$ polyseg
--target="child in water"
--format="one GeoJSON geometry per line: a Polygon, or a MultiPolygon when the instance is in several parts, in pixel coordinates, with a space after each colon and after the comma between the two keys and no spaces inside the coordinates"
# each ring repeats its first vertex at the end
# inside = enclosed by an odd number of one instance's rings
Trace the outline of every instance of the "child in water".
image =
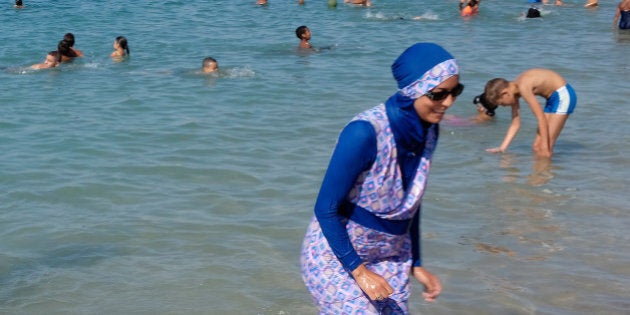
{"type": "Polygon", "coordinates": [[[443,121],[444,125],[455,126],[471,126],[476,124],[480,124],[494,120],[495,113],[494,108],[487,107],[485,99],[485,94],[481,94],[473,99],[473,104],[476,105],[476,115],[467,118],[461,117],[455,115],[445,114],[443,121]]]}
{"type": "Polygon", "coordinates": [[[30,67],[33,69],[44,69],[57,67],[60,63],[60,60],[58,51],[50,51],[46,56],[46,57],[43,63],[35,64],[30,67]]]}
{"type": "Polygon", "coordinates": [[[211,57],[207,57],[203,59],[202,64],[202,72],[205,74],[214,72],[218,70],[218,62],[213,58],[211,57]]]}
{"type": "Polygon", "coordinates": [[[477,14],[479,10],[479,0],[460,0],[459,7],[462,16],[470,16],[474,14],[477,14]]]}
{"type": "Polygon", "coordinates": [[[312,47],[309,41],[311,38],[311,33],[308,27],[304,25],[298,27],[295,31],[296,35],[300,40],[299,49],[311,49],[312,47]]]}
{"type": "Polygon", "coordinates": [[[127,39],[123,36],[118,36],[115,40],[113,46],[114,50],[111,54],[110,57],[115,58],[122,58],[130,54],[130,51],[128,45],[127,39]]]}
{"type": "Polygon", "coordinates": [[[485,107],[494,109],[498,106],[510,106],[512,110],[512,122],[500,147],[487,149],[491,153],[505,152],[520,128],[520,106],[519,101],[521,97],[527,102],[538,121],[538,131],[532,146],[535,153],[541,157],[552,157],[555,143],[569,115],[574,111],[577,101],[577,97],[573,88],[567,83],[563,77],[554,71],[547,69],[535,68],[524,71],[512,82],[502,78],[496,78],[487,82],[484,93],[485,107]],[[535,96],[542,96],[547,100],[543,110],[535,96]]]}

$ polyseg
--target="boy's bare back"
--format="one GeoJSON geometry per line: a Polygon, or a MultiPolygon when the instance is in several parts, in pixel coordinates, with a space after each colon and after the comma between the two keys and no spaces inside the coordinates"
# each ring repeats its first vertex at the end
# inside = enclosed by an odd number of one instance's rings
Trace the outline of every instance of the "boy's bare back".
{"type": "Polygon", "coordinates": [[[517,77],[514,81],[517,85],[519,90],[520,96],[524,97],[526,95],[531,93],[531,94],[548,98],[559,88],[567,84],[564,78],[554,71],[548,69],[538,68],[534,68],[525,71],[517,77]]]}

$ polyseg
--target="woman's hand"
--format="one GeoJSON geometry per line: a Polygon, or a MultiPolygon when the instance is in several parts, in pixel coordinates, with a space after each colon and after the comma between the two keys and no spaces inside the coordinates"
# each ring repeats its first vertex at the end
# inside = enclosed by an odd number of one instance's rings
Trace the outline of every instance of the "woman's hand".
{"type": "Polygon", "coordinates": [[[389,297],[393,293],[393,289],[385,279],[381,276],[371,271],[363,264],[362,264],[353,271],[352,270],[352,275],[359,286],[366,295],[372,300],[379,301],[389,297]]]}
{"type": "Polygon", "coordinates": [[[439,295],[441,293],[442,287],[441,283],[438,277],[428,271],[422,267],[413,267],[413,275],[418,281],[424,285],[424,289],[423,296],[426,302],[433,302],[439,295]]]}

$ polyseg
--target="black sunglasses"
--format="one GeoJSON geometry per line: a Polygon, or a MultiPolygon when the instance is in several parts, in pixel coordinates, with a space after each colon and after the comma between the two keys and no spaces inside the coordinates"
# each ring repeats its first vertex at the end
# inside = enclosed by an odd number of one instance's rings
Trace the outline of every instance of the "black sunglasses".
{"type": "Polygon", "coordinates": [[[443,90],[436,92],[432,91],[434,90],[429,91],[425,94],[423,94],[433,101],[440,101],[445,99],[449,96],[447,95],[453,95],[451,96],[455,97],[459,96],[462,93],[464,89],[464,85],[460,83],[459,82],[457,86],[450,90],[443,90]]]}

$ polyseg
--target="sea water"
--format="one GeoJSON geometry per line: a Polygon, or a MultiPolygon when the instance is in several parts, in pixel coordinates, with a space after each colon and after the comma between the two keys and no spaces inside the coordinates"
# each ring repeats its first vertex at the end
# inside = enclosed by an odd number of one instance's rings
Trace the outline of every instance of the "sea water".
{"type": "Polygon", "coordinates": [[[466,119],[476,113],[472,101],[491,77],[513,78],[530,67],[547,67],[561,73],[578,92],[578,106],[561,133],[551,163],[538,161],[530,154],[537,123],[526,104],[522,103],[523,126],[506,154],[489,154],[483,150],[500,145],[510,121],[509,109],[499,109],[494,122],[480,125],[444,123],[423,205],[422,242],[424,266],[442,279],[443,293],[435,304],[422,301],[421,286],[414,281],[411,314],[627,314],[630,310],[629,122],[630,34],[612,29],[615,3],[602,1],[596,9],[584,9],[582,1],[566,1],[565,7],[543,6],[543,19],[522,19],[530,4],[525,1],[482,0],[479,16],[461,18],[455,1],[374,0],[370,8],[308,0],[300,7],[296,1],[271,0],[267,6],[256,6],[254,1],[60,1],[25,1],[25,9],[16,10],[6,1],[0,10],[3,39],[0,62],[0,314],[313,314],[317,312],[302,282],[299,267],[300,245],[332,150],[340,129],[357,113],[384,101],[397,90],[389,66],[406,47],[422,40],[440,43],[458,59],[465,90],[447,114],[466,119]],[[56,69],[35,71],[27,67],[42,61],[68,31],[86,56],[56,69]],[[114,38],[122,35],[127,37],[132,56],[121,63],[109,59],[114,38]],[[314,53],[298,52],[294,29],[303,24],[311,28],[314,53]],[[221,70],[215,76],[199,74],[203,57],[216,57],[221,70]]]}

